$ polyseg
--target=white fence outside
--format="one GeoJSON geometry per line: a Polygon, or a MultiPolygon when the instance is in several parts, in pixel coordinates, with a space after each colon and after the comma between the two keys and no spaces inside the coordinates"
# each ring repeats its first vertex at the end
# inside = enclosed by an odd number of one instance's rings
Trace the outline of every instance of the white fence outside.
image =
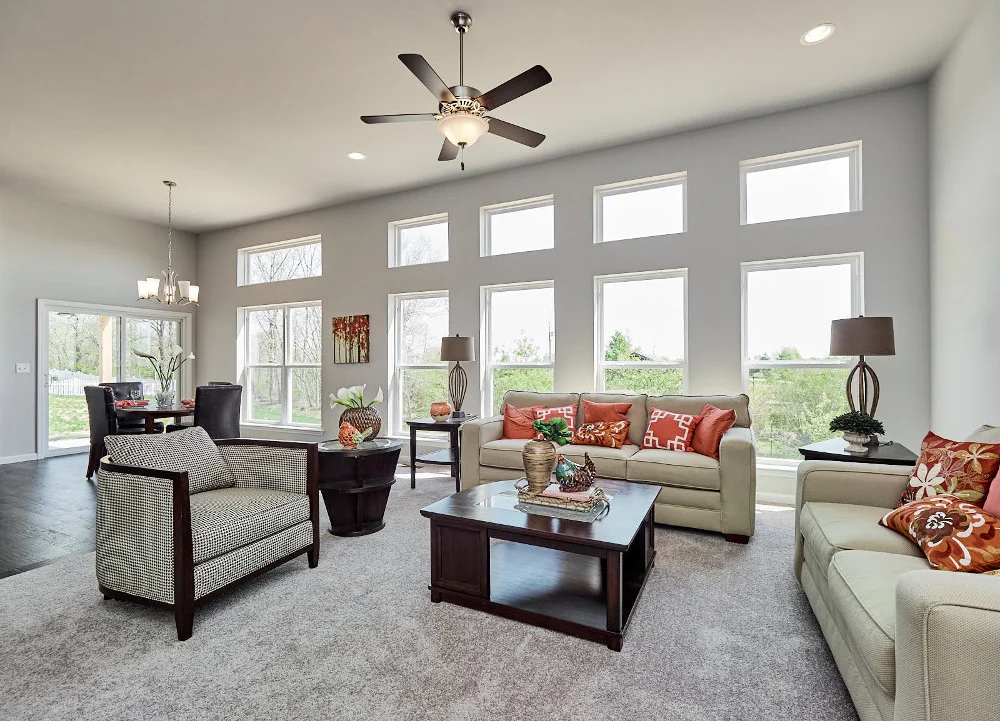
{"type": "MultiPolygon", "coordinates": [[[[84,396],[84,386],[97,385],[98,381],[96,378],[91,380],[80,378],[73,378],[64,380],[52,381],[49,385],[49,395],[72,396],[84,396]]],[[[143,396],[147,398],[151,397],[159,391],[159,383],[154,380],[142,380],[143,386],[143,396]]]]}

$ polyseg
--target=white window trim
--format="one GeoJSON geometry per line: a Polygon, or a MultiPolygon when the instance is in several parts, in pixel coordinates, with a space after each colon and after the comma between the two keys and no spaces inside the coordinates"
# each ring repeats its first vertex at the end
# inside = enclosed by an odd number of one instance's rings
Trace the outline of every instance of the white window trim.
{"type": "MultiPolygon", "coordinates": [[[[741,263],[741,336],[742,382],[743,392],[749,394],[749,378],[752,370],[782,367],[796,369],[821,368],[834,369],[851,369],[858,360],[853,357],[847,357],[840,361],[754,361],[749,358],[748,343],[748,275],[753,272],[847,264],[851,266],[852,281],[851,316],[855,317],[864,313],[864,253],[851,253],[777,260],[747,262],[741,263]]],[[[792,468],[798,466],[798,461],[761,456],[757,464],[777,468],[792,468]]]]}
{"type": "Polygon", "coordinates": [[[237,286],[264,285],[286,282],[290,280],[302,280],[309,278],[322,277],[322,235],[316,235],[240,248],[238,252],[237,286]],[[263,252],[279,250],[310,245],[318,245],[320,252],[320,275],[302,278],[254,283],[249,283],[249,268],[251,256],[263,252]]]}
{"type": "Polygon", "coordinates": [[[687,175],[685,171],[674,173],[595,186],[594,191],[594,243],[615,242],[646,237],[662,237],[686,233],[688,229],[687,186],[687,175]],[[603,201],[606,197],[670,186],[680,185],[682,189],[682,228],[679,232],[647,236],[637,236],[605,241],[603,223],[603,201]]]}
{"type": "Polygon", "coordinates": [[[322,316],[322,301],[315,300],[287,303],[240,307],[238,311],[238,372],[244,389],[241,410],[241,425],[254,427],[291,429],[322,434],[322,421],[318,424],[297,424],[292,421],[292,385],[290,379],[292,370],[299,368],[316,368],[322,375],[322,363],[289,363],[290,354],[289,341],[289,318],[291,309],[302,307],[320,307],[322,316]],[[283,313],[283,356],[282,363],[250,363],[248,319],[250,312],[281,309],[283,313]],[[280,420],[273,422],[252,419],[250,406],[252,397],[251,370],[257,368],[282,368],[282,407],[280,420]]]}
{"type": "Polygon", "coordinates": [[[508,253],[493,253],[492,248],[490,219],[495,215],[526,210],[543,207],[554,206],[554,195],[550,194],[531,198],[484,206],[480,207],[481,251],[481,257],[490,257],[508,255],[516,255],[520,253],[553,250],[555,241],[553,232],[553,246],[508,253]]]}
{"type": "Polygon", "coordinates": [[[448,240],[450,246],[450,230],[448,212],[444,212],[415,218],[390,222],[388,226],[388,268],[409,267],[415,265],[426,265],[447,262],[449,249],[446,244],[446,256],[443,260],[409,264],[401,263],[402,254],[401,241],[401,232],[406,230],[431,225],[435,225],[444,222],[448,231],[448,240]]]}
{"type": "Polygon", "coordinates": [[[595,276],[595,389],[599,392],[605,391],[605,370],[609,368],[662,369],[680,369],[682,373],[682,393],[687,393],[689,377],[688,368],[688,326],[688,291],[687,268],[656,271],[649,271],[621,274],[595,276]],[[679,362],[637,361],[604,361],[604,332],[603,293],[605,284],[681,277],[683,284],[682,298],[684,321],[683,360],[679,362]]]}
{"type": "MultiPolygon", "coordinates": [[[[553,344],[552,361],[547,363],[509,363],[493,362],[492,354],[491,302],[493,294],[513,291],[552,288],[554,300],[554,280],[519,283],[490,285],[481,287],[482,326],[480,337],[480,353],[482,374],[481,389],[482,406],[480,412],[482,417],[489,417],[493,415],[493,371],[507,369],[551,369],[554,377],[556,348],[553,344]]],[[[555,323],[553,323],[553,332],[555,332],[555,323]]]]}
{"type": "Polygon", "coordinates": [[[740,225],[757,225],[788,220],[801,220],[818,216],[807,216],[803,218],[775,220],[752,223],[747,223],[747,174],[759,171],[799,165],[845,157],[850,159],[850,212],[858,212],[863,209],[862,174],[862,140],[839,144],[740,161],[740,225]]]}
{"type": "Polygon", "coordinates": [[[449,299],[449,328],[450,326],[450,294],[447,290],[389,294],[389,300],[389,394],[389,426],[393,434],[399,436],[408,436],[409,432],[403,417],[402,394],[403,370],[448,370],[449,365],[445,360],[434,363],[402,363],[400,360],[402,344],[402,326],[401,309],[403,301],[430,298],[442,298],[449,299]]]}

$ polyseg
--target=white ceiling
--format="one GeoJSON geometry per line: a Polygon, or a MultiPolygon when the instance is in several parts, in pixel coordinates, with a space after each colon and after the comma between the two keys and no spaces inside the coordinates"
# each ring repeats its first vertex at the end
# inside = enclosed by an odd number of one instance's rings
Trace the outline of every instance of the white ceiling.
{"type": "Polygon", "coordinates": [[[634,0],[628,4],[601,0],[391,0],[86,0],[0,0],[0,182],[60,200],[163,223],[165,178],[177,180],[175,216],[178,226],[199,232],[457,177],[459,164],[435,161],[442,142],[432,123],[365,126],[359,115],[436,111],[436,100],[395,57],[402,52],[422,53],[449,84],[457,84],[458,37],[448,22],[452,10],[467,9],[475,21],[466,41],[466,82],[484,91],[539,62],[551,72],[553,83],[498,110],[496,116],[549,136],[535,151],[489,135],[466,152],[467,175],[928,78],[981,0],[634,0]],[[839,30],[827,43],[806,49],[798,37],[817,22],[836,22],[839,30]],[[365,162],[347,160],[349,150],[367,153],[365,162]]]}

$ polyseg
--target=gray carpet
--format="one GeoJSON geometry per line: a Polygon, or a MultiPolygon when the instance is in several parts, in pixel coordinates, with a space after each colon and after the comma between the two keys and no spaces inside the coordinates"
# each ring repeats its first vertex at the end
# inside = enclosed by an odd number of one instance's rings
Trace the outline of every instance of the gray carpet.
{"type": "Polygon", "coordinates": [[[428,477],[412,492],[402,474],[390,497],[385,530],[365,538],[343,539],[323,534],[320,567],[309,571],[304,556],[196,610],[194,637],[178,644],[171,613],[101,598],[94,577],[94,554],[83,554],[0,581],[0,719],[65,719],[537,719],[780,719],[841,720],[857,718],[831,657],[791,569],[793,524],[791,509],[758,511],[757,537],[747,546],[729,544],[716,534],[662,527],[656,529],[657,561],[619,654],[599,645],[429,599],[429,532],[417,509],[448,494],[450,481],[428,477]]]}

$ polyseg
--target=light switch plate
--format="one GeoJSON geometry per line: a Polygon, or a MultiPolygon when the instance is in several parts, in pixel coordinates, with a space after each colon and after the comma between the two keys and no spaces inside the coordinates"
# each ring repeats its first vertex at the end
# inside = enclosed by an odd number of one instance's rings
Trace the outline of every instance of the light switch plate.
{"type": "Polygon", "coordinates": [[[26,363],[18,362],[16,364],[16,368],[15,372],[18,374],[26,374],[30,373],[30,363],[26,363]]]}

